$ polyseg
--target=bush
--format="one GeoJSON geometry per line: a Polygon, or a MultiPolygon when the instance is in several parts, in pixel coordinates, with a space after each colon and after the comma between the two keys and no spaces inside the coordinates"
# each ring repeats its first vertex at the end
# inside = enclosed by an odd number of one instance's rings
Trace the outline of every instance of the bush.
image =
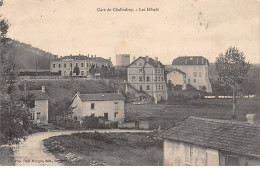
{"type": "Polygon", "coordinates": [[[87,116],[86,116],[83,119],[82,127],[88,129],[105,129],[110,128],[110,123],[105,120],[104,117],[87,116]]]}

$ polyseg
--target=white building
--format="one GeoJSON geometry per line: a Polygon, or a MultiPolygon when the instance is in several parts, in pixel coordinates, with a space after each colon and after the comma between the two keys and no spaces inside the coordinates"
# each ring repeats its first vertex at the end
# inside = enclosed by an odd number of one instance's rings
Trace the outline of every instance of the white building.
{"type": "Polygon", "coordinates": [[[122,94],[118,93],[106,93],[86,94],[80,94],[78,91],[77,94],[73,97],[71,107],[74,108],[73,111],[73,118],[78,121],[82,121],[82,118],[86,116],[95,116],[97,117],[102,116],[107,120],[115,122],[123,122],[125,118],[125,98],[122,94]]]}
{"type": "Polygon", "coordinates": [[[176,87],[179,86],[180,86],[181,89],[184,90],[186,89],[186,73],[185,73],[182,71],[178,69],[174,69],[173,67],[173,69],[169,70],[167,74],[167,83],[170,84],[171,84],[176,87]]]}
{"type": "Polygon", "coordinates": [[[164,139],[164,158],[163,156],[164,165],[169,166],[234,166],[238,165],[242,166],[251,165],[260,165],[260,146],[259,137],[260,129],[259,125],[256,125],[245,122],[230,120],[225,120],[209,119],[197,117],[189,117],[177,123],[172,127],[168,128],[160,133],[158,135],[164,139]]]}
{"type": "Polygon", "coordinates": [[[176,69],[180,69],[182,72],[186,73],[186,84],[189,84],[193,86],[198,90],[202,90],[203,86],[207,87],[206,88],[206,91],[210,93],[212,92],[212,89],[210,81],[209,82],[208,71],[209,63],[207,59],[201,56],[182,56],[173,60],[172,65],[172,67],[176,69]]]}
{"type": "Polygon", "coordinates": [[[34,124],[41,125],[47,125],[48,123],[48,103],[49,97],[45,90],[45,86],[42,86],[42,90],[31,90],[21,91],[20,93],[20,97],[24,97],[31,96],[34,98],[35,103],[35,107],[30,110],[31,116],[31,120],[34,124]]]}
{"type": "Polygon", "coordinates": [[[51,61],[50,66],[50,71],[53,72],[61,72],[61,76],[76,76],[76,74],[74,71],[75,67],[78,67],[79,69],[79,75],[77,76],[90,76],[90,72],[89,71],[91,67],[94,68],[98,67],[100,68],[103,66],[111,67],[113,66],[111,60],[112,59],[105,59],[101,57],[96,57],[96,55],[86,56],[79,55],[77,56],[65,56],[51,61]]]}
{"type": "Polygon", "coordinates": [[[161,64],[158,60],[158,58],[152,59],[147,56],[145,57],[140,57],[132,62],[128,67],[127,69],[128,83],[132,85],[135,89],[139,91],[143,91],[147,93],[152,97],[155,99],[155,103],[162,100],[168,100],[167,90],[165,77],[164,72],[164,65],[161,64]]]}

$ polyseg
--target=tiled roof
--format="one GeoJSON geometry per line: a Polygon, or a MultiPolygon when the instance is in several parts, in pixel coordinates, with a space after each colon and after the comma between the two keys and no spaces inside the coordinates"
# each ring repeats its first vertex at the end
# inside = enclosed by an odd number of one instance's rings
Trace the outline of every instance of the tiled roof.
{"type": "Polygon", "coordinates": [[[201,56],[181,56],[173,60],[172,65],[202,65],[209,64],[207,59],[201,56]]]}
{"type": "Polygon", "coordinates": [[[35,100],[48,100],[49,98],[48,94],[45,92],[43,94],[42,90],[29,90],[27,91],[21,91],[20,93],[20,97],[24,97],[28,95],[31,95],[32,94],[35,100]]]}
{"type": "Polygon", "coordinates": [[[178,72],[182,74],[187,74],[179,69],[173,68],[168,68],[167,71],[168,69],[168,74],[174,71],[178,72]]]}
{"type": "Polygon", "coordinates": [[[149,63],[150,64],[154,67],[157,68],[160,66],[163,67],[164,66],[160,61],[156,61],[153,59],[149,57],[148,60],[148,62],[147,62],[147,58],[145,57],[141,57],[141,56],[138,58],[129,65],[128,66],[128,67],[136,62],[137,60],[142,59],[146,62],[144,63],[149,63]]]}
{"type": "Polygon", "coordinates": [[[227,120],[222,120],[210,119],[195,117],[188,117],[171,127],[164,130],[157,135],[165,139],[179,141],[193,144],[220,150],[246,155],[260,157],[260,125],[254,125],[244,122],[235,121],[227,120]]]}
{"type": "Polygon", "coordinates": [[[122,94],[114,93],[98,93],[94,94],[80,94],[79,96],[82,101],[102,101],[117,100],[125,100],[125,98],[122,94]]]}

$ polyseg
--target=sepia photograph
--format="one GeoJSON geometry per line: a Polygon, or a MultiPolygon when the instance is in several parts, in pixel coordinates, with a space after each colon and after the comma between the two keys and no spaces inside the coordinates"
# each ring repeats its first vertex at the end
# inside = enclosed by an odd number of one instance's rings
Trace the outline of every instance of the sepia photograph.
{"type": "Polygon", "coordinates": [[[260,68],[260,0],[98,0],[0,0],[0,166],[187,166],[260,166],[260,100],[259,96],[260,68]]]}

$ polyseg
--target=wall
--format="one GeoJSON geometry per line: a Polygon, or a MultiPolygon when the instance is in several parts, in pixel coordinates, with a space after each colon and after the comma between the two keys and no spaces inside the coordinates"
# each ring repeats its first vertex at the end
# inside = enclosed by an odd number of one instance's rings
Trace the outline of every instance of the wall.
{"type": "Polygon", "coordinates": [[[167,74],[167,82],[168,84],[170,79],[171,81],[171,82],[174,86],[177,85],[182,85],[184,90],[186,88],[186,84],[185,82],[186,80],[185,75],[177,71],[173,71],[167,74]]]}
{"type": "Polygon", "coordinates": [[[108,120],[116,122],[123,122],[125,118],[124,109],[125,109],[123,100],[104,101],[87,101],[81,102],[80,98],[77,96],[74,100],[72,104],[72,106],[76,106],[75,110],[74,108],[73,111],[73,117],[77,116],[77,119],[80,120],[85,116],[91,116],[92,113],[94,113],[96,117],[100,116],[104,116],[104,113],[108,113],[108,120]],[[95,103],[95,109],[92,110],[91,107],[91,103],[95,103]],[[118,109],[115,109],[114,102],[118,102],[118,109]],[[119,112],[118,113],[117,117],[113,117],[115,112],[119,112]]]}
{"type": "Polygon", "coordinates": [[[233,163],[229,161],[229,156],[232,156],[238,158],[238,162],[237,165],[238,165],[241,166],[259,166],[260,164],[260,159],[258,158],[252,157],[241,155],[236,154],[228,152],[220,151],[219,153],[220,159],[219,157],[220,161],[220,165],[223,166],[225,166],[236,165],[236,164],[235,165],[233,161],[233,163]]]}
{"type": "Polygon", "coordinates": [[[207,149],[203,147],[194,145],[192,145],[193,147],[193,163],[191,164],[185,163],[185,150],[184,145],[190,145],[182,142],[167,140],[165,140],[164,143],[164,165],[167,166],[183,166],[187,165],[187,166],[191,165],[194,166],[219,165],[219,162],[218,151],[213,149],[207,149]]]}
{"type": "Polygon", "coordinates": [[[35,100],[35,106],[33,110],[31,111],[35,113],[34,115],[34,119],[33,122],[36,123],[37,123],[37,112],[41,112],[41,123],[44,124],[48,124],[48,100],[35,100]]]}

